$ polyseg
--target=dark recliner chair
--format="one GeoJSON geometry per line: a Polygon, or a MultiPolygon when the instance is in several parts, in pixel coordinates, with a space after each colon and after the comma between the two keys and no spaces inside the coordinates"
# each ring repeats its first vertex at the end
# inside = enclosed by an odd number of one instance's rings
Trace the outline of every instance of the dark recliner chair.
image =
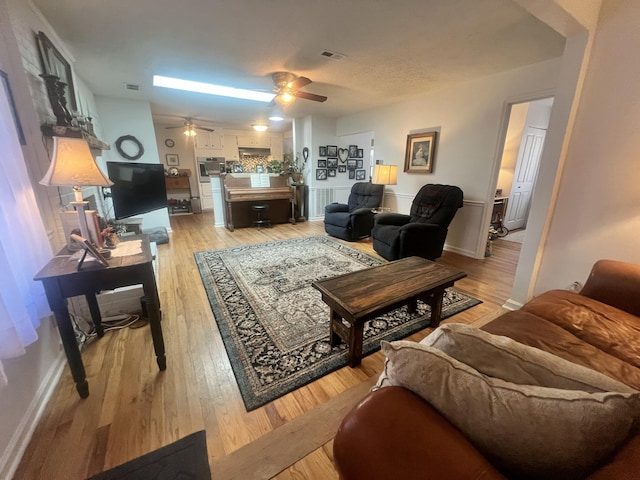
{"type": "Polygon", "coordinates": [[[371,210],[380,206],[383,197],[384,185],[373,184],[365,182],[354,183],[348,199],[348,204],[334,203],[326,205],[324,222],[326,234],[348,241],[354,241],[369,237],[374,224],[374,215],[371,210]]]}
{"type": "Polygon", "coordinates": [[[458,210],[463,206],[463,193],[461,189],[455,186],[428,184],[421,188],[414,199],[410,211],[410,215],[391,213],[376,215],[375,224],[371,233],[374,250],[387,260],[391,261],[411,256],[418,256],[431,260],[441,257],[449,225],[458,210]]]}

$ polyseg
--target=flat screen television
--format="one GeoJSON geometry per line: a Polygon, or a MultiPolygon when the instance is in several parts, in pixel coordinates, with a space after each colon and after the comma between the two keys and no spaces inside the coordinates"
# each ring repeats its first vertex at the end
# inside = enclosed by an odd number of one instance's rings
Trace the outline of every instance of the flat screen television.
{"type": "Polygon", "coordinates": [[[110,187],[115,219],[118,220],[167,207],[167,199],[164,166],[160,164],[112,162],[107,162],[108,178],[115,184],[110,187]]]}

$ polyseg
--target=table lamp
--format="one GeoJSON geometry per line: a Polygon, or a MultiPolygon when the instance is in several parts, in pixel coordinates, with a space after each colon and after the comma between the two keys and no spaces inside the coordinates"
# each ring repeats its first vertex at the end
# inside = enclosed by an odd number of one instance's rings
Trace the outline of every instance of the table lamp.
{"type": "Polygon", "coordinates": [[[85,239],[90,239],[88,226],[85,214],[85,210],[89,203],[82,198],[81,186],[100,186],[107,187],[114,184],[102,172],[96,163],[86,140],[77,138],[61,137],[53,136],[53,156],[48,171],[39,183],[46,186],[63,186],[72,187],[75,195],[75,201],[69,203],[75,207],[78,214],[81,234],[85,239]]]}
{"type": "MultiPolygon", "coordinates": [[[[375,166],[374,174],[372,181],[373,184],[390,185],[397,185],[397,165],[381,165],[379,164],[375,166]]],[[[380,208],[383,209],[384,198],[384,194],[383,192],[382,202],[380,208]]]]}

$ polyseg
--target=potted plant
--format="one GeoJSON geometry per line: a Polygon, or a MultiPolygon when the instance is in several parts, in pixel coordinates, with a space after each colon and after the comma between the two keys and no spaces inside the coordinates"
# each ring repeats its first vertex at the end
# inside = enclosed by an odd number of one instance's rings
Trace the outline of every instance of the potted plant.
{"type": "Polygon", "coordinates": [[[294,159],[292,154],[283,154],[284,162],[288,167],[288,172],[291,176],[294,183],[303,183],[303,172],[305,168],[306,164],[306,159],[301,162],[299,154],[296,154],[294,159]]]}

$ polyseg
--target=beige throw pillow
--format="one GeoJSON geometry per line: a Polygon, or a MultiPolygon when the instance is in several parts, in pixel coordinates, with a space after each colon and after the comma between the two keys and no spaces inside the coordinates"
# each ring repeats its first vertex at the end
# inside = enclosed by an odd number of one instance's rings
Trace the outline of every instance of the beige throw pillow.
{"type": "MultiPolygon", "coordinates": [[[[512,353],[509,343],[498,337],[497,345],[487,342],[486,331],[479,334],[480,342],[467,338],[469,344],[463,347],[461,337],[445,341],[440,335],[452,335],[452,329],[445,329],[428,341],[442,346],[456,344],[455,349],[463,352],[466,364],[431,346],[404,341],[390,343],[382,341],[382,349],[387,358],[378,386],[398,385],[411,390],[426,400],[467,436],[489,460],[511,478],[576,479],[586,476],[623,444],[634,429],[640,415],[640,394],[623,385],[620,392],[605,392],[600,390],[619,383],[607,378],[589,378],[590,372],[571,373],[576,366],[558,357],[552,369],[537,368],[530,362],[538,352],[529,352],[533,357],[526,357],[519,349],[536,349],[518,344],[516,353],[512,353]],[[483,370],[507,376],[508,381],[481,373],[474,366],[474,349],[478,349],[483,370]],[[496,357],[509,364],[496,368],[490,368],[492,344],[496,357]],[[532,384],[522,384],[512,381],[522,377],[532,384]],[[556,386],[551,388],[540,384],[549,380],[556,386]],[[570,389],[560,387],[566,381],[570,389]]],[[[471,335],[464,328],[464,336],[471,335]]]]}
{"type": "Polygon", "coordinates": [[[485,375],[521,385],[533,385],[570,390],[579,390],[592,393],[601,392],[635,393],[635,389],[592,369],[571,362],[537,348],[522,344],[510,338],[491,334],[465,324],[452,323],[443,325],[435,330],[419,343],[436,348],[459,361],[472,367],[479,372],[485,375]]]}

